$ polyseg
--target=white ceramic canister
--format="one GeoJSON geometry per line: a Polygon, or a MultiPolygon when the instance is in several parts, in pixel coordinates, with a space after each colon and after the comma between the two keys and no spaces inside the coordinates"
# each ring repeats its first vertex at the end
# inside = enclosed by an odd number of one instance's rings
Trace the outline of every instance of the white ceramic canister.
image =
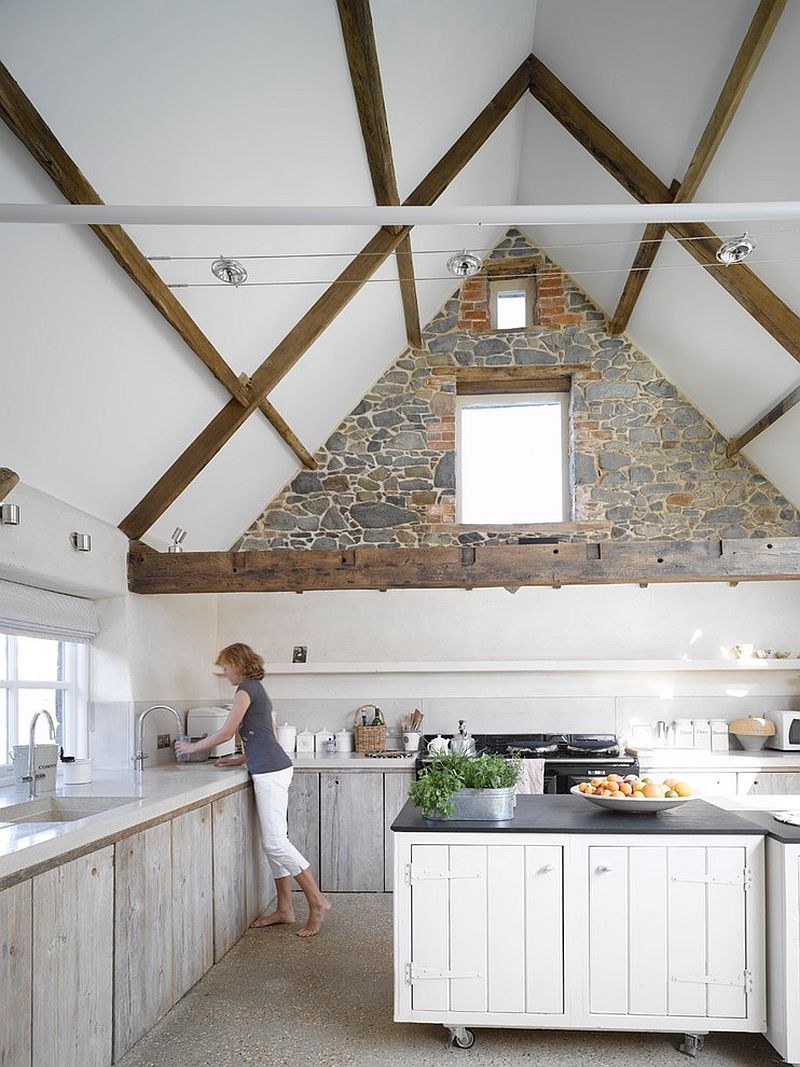
{"type": "Polygon", "coordinates": [[[707,750],[711,750],[711,729],[709,720],[696,719],[692,721],[694,744],[695,749],[707,750]]]}
{"type": "Polygon", "coordinates": [[[297,731],[295,726],[288,723],[278,725],[276,733],[276,739],[283,749],[290,755],[294,753],[295,749],[297,731]]]}
{"type": "MultiPolygon", "coordinates": [[[[36,787],[37,793],[54,792],[56,788],[56,774],[59,763],[59,745],[52,743],[36,743],[35,748],[35,773],[45,776],[37,780],[36,787]]],[[[29,745],[13,745],[13,751],[14,779],[15,785],[28,787],[29,783],[23,782],[23,777],[28,775],[28,767],[29,745]]]]}
{"type": "Polygon", "coordinates": [[[340,753],[352,752],[354,748],[354,736],[353,731],[343,729],[335,733],[337,751],[340,753]]]}
{"type": "Polygon", "coordinates": [[[314,750],[314,736],[307,728],[296,735],[296,752],[299,754],[313,754],[314,750]]]}
{"type": "Polygon", "coordinates": [[[92,760],[88,758],[77,758],[72,761],[64,762],[60,763],[61,780],[63,785],[78,785],[91,783],[92,777],[92,760]]]}
{"type": "Polygon", "coordinates": [[[331,731],[324,727],[314,734],[314,750],[316,755],[326,755],[326,747],[329,740],[333,740],[334,736],[331,731]]]}
{"type": "Polygon", "coordinates": [[[679,718],[674,721],[673,742],[675,748],[692,748],[694,745],[694,729],[692,724],[692,720],[685,718],[679,718]]]}
{"type": "Polygon", "coordinates": [[[729,736],[728,725],[726,721],[722,719],[713,719],[709,722],[711,735],[711,747],[712,751],[729,751],[729,736]]]}

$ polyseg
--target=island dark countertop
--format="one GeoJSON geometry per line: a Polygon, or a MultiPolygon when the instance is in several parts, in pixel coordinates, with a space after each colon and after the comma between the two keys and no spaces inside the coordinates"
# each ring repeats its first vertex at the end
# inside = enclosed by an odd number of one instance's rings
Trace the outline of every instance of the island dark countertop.
{"type": "Polygon", "coordinates": [[[506,822],[427,820],[421,814],[420,810],[408,800],[390,827],[393,832],[466,833],[538,833],[651,834],[685,834],[689,835],[718,834],[738,835],[753,834],[764,836],[769,832],[766,826],[741,814],[721,809],[700,799],[660,813],[644,814],[628,814],[622,811],[609,811],[576,796],[566,795],[521,795],[517,799],[514,819],[506,822]]]}

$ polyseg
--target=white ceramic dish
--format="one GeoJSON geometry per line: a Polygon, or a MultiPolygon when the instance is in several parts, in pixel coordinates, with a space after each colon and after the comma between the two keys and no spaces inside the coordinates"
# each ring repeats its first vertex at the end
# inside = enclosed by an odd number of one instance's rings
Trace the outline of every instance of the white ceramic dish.
{"type": "Polygon", "coordinates": [[[575,784],[569,792],[601,807],[633,814],[655,813],[679,806],[698,798],[694,795],[686,797],[663,798],[623,799],[612,796],[608,797],[598,796],[581,792],[579,786],[575,784]]]}

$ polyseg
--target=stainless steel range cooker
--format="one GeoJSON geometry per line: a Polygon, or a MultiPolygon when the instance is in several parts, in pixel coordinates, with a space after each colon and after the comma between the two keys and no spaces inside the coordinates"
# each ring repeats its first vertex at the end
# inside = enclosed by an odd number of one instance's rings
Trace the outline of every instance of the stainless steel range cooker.
{"type": "MultiPolygon", "coordinates": [[[[486,753],[501,755],[509,758],[544,759],[544,793],[566,794],[574,784],[613,773],[623,775],[640,773],[637,757],[624,754],[614,734],[558,734],[530,733],[526,734],[496,734],[474,735],[477,754],[486,753]]],[[[435,735],[429,734],[422,737],[416,767],[418,773],[434,759],[427,752],[427,744],[435,735]]]]}

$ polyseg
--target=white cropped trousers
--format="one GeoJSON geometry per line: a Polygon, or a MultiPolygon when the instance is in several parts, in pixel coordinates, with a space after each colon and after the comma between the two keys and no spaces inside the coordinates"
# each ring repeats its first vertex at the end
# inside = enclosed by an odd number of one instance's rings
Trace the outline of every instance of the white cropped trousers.
{"type": "Polygon", "coordinates": [[[279,771],[251,775],[252,779],[259,823],[262,849],[269,863],[274,878],[294,877],[311,865],[289,840],[287,825],[288,791],[294,768],[290,767],[279,771]]]}

